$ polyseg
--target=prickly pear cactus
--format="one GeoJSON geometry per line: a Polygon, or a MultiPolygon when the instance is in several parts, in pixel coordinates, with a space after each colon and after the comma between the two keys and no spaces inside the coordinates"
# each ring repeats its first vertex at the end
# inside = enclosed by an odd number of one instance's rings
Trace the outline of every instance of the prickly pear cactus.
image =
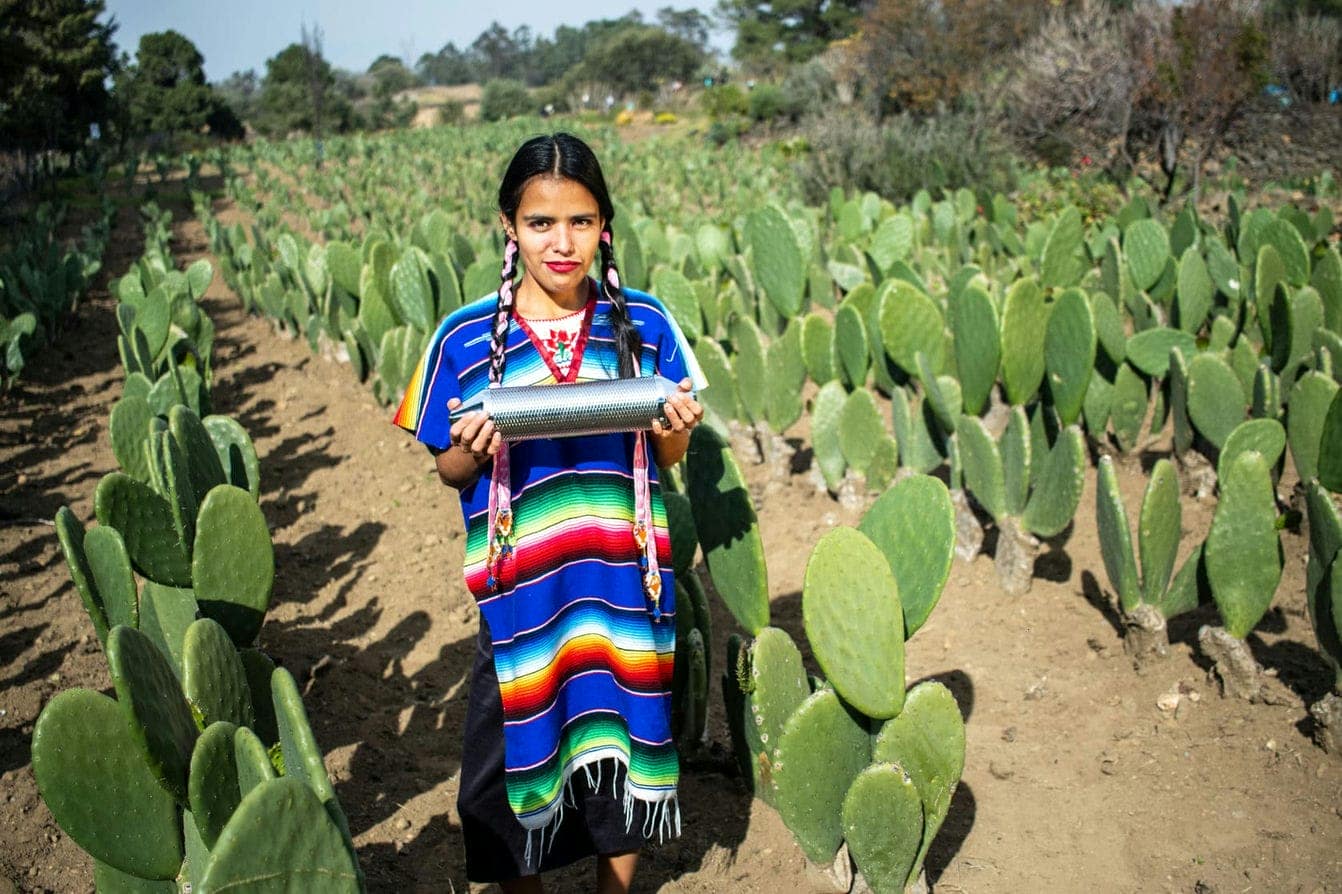
{"type": "Polygon", "coordinates": [[[955,544],[954,508],[948,491],[940,480],[926,475],[914,475],[904,479],[883,493],[864,515],[858,527],[883,553],[895,577],[903,615],[905,640],[911,637],[924,623],[939,599],[949,575],[955,544]]]}
{"type": "Polygon", "coordinates": [[[1273,419],[1248,419],[1236,427],[1227,438],[1218,460],[1217,477],[1223,480],[1234,461],[1242,452],[1255,451],[1261,455],[1270,472],[1275,471],[1286,447],[1286,433],[1280,423],[1273,419]]]}
{"type": "Polygon", "coordinates": [[[191,711],[172,667],[149,637],[136,629],[120,626],[109,631],[107,650],[109,668],[119,703],[125,711],[132,738],[141,748],[144,758],[159,784],[181,804],[188,802],[187,781],[191,755],[198,733],[191,711]]]}
{"type": "Polygon", "coordinates": [[[1187,396],[1187,414],[1198,431],[1219,450],[1231,432],[1245,417],[1245,402],[1242,386],[1231,367],[1214,354],[1202,353],[1194,357],[1188,365],[1187,396]]]}
{"type": "Polygon", "coordinates": [[[243,793],[240,789],[238,763],[235,751],[235,736],[239,728],[230,722],[220,721],[208,725],[197,741],[191,759],[188,781],[188,795],[191,815],[199,836],[207,850],[213,848],[220,834],[240,803],[243,793]]]}
{"type": "Polygon", "coordinates": [[[833,858],[843,840],[841,811],[844,799],[854,779],[871,761],[871,742],[867,731],[847,709],[834,690],[821,689],[808,697],[791,715],[784,726],[775,753],[773,777],[777,810],[810,861],[826,866],[833,858]]]}
{"type": "Polygon", "coordinates": [[[742,627],[753,634],[769,624],[768,589],[763,547],[756,517],[745,483],[730,448],[721,437],[709,427],[699,426],[692,432],[688,456],[687,494],[691,502],[698,539],[715,586],[727,606],[742,627]]]}
{"type": "Polygon", "coordinates": [[[785,723],[810,692],[800,652],[787,633],[777,628],[767,627],[758,633],[749,650],[749,690],[746,694],[746,739],[751,745],[756,791],[771,804],[773,796],[772,769],[775,751],[785,723]]]}
{"type": "Polygon", "coordinates": [[[747,239],[751,247],[753,271],[760,285],[780,315],[786,320],[798,315],[805,285],[805,257],[802,252],[795,232],[785,213],[775,205],[768,205],[751,214],[747,222],[747,239]]]}
{"type": "Polygon", "coordinates": [[[1038,389],[1044,373],[1044,346],[1050,309],[1036,281],[1031,278],[1022,278],[1013,283],[1006,293],[1002,316],[1002,375],[1008,402],[1017,405],[1025,405],[1038,389]]]}
{"type": "Polygon", "coordinates": [[[184,644],[186,631],[199,615],[199,607],[190,589],[169,587],[147,580],[140,595],[141,611],[139,628],[169,661],[175,673],[181,676],[184,666],[184,644]]]}
{"type": "Polygon", "coordinates": [[[1257,624],[1270,605],[1281,575],[1281,555],[1277,531],[1275,498],[1266,462],[1260,454],[1247,450],[1235,460],[1221,481],[1221,495],[1206,542],[1205,556],[1208,579],[1226,630],[1234,637],[1242,640],[1257,624]]]}
{"type": "Polygon", "coordinates": [[[844,799],[841,816],[843,834],[853,861],[874,894],[902,894],[915,875],[913,868],[918,859],[924,828],[923,806],[917,787],[900,765],[878,761],[865,769],[855,779],[844,799]]]}
{"type": "Polygon", "coordinates": [[[1049,319],[1044,348],[1049,394],[1064,425],[1074,424],[1080,415],[1095,360],[1096,342],[1094,322],[1088,299],[1080,289],[1071,288],[1065,290],[1056,298],[1049,319]]]}
{"type": "Polygon", "coordinates": [[[1141,600],[1141,588],[1127,515],[1119,490],[1112,460],[1109,456],[1101,456],[1097,473],[1097,495],[1096,520],[1102,558],[1111,586],[1119,599],[1120,606],[1125,613],[1134,610],[1141,600]]]}
{"type": "Polygon", "coordinates": [[[919,375],[914,356],[920,352],[926,355],[934,372],[942,367],[945,342],[944,323],[940,309],[934,301],[910,283],[899,280],[887,280],[881,287],[877,295],[880,333],[884,350],[892,362],[914,377],[919,375]]]}
{"type": "Polygon", "coordinates": [[[820,388],[814,397],[811,413],[811,437],[814,459],[829,492],[837,493],[843,481],[847,463],[843,450],[843,443],[840,426],[846,401],[846,392],[839,382],[831,381],[820,388]]]}
{"type": "Polygon", "coordinates": [[[1001,359],[1002,343],[996,306],[986,291],[976,285],[971,285],[960,292],[949,304],[949,316],[953,337],[954,355],[962,386],[965,410],[968,414],[977,416],[983,411],[991,391],[996,382],[1001,359]]]}
{"type": "Polygon", "coordinates": [[[239,423],[230,417],[216,415],[205,417],[202,422],[214,446],[227,482],[248,491],[255,501],[259,496],[259,462],[251,439],[239,423]]]}
{"type": "Polygon", "coordinates": [[[241,658],[223,627],[211,618],[206,617],[193,622],[184,634],[182,688],[195,711],[207,726],[220,720],[248,728],[255,723],[251,695],[241,658]]]}
{"type": "Polygon", "coordinates": [[[196,522],[196,533],[192,555],[192,585],[202,612],[221,623],[238,647],[250,646],[259,634],[270,599],[274,576],[274,553],[264,516],[250,494],[232,485],[222,484],[212,489],[202,503],[196,522]]]}
{"type": "Polygon", "coordinates": [[[260,877],[269,880],[276,890],[320,890],[326,892],[361,892],[362,878],[351,847],[316,795],[299,778],[285,777],[264,782],[246,794],[211,852],[210,863],[199,883],[198,894],[210,894],[241,889],[260,877]]]}
{"type": "Polygon", "coordinates": [[[85,550],[86,532],[83,525],[68,506],[62,506],[57,511],[54,522],[60,547],[73,581],[100,641],[105,645],[108,629],[108,625],[101,597],[96,588],[96,581],[85,550]]]}
{"type": "Polygon", "coordinates": [[[190,556],[187,546],[180,539],[169,503],[147,485],[117,471],[104,477],[99,483],[94,497],[95,513],[100,524],[117,529],[121,534],[133,565],[142,575],[150,580],[173,586],[191,586],[190,556]]]}
{"type": "Polygon", "coordinates": [[[107,696],[86,689],[71,689],[57,694],[43,709],[32,732],[32,769],[43,799],[63,831],[94,858],[132,876],[148,879],[175,879],[182,862],[183,850],[180,817],[174,797],[160,785],[144,758],[141,744],[134,738],[123,707],[107,696]]]}
{"type": "Polygon", "coordinates": [[[804,576],[802,604],[803,620],[812,651],[829,681],[849,704],[871,717],[891,717],[898,713],[904,700],[904,624],[897,582],[883,554],[864,534],[852,528],[838,527],[823,535],[811,553],[804,576]]]}
{"type": "Polygon", "coordinates": [[[959,707],[952,693],[942,683],[927,681],[910,690],[902,712],[882,726],[872,753],[875,761],[897,764],[908,774],[917,790],[922,804],[923,828],[917,856],[908,874],[910,882],[918,875],[931,843],[948,813],[953,795],[963,772],[965,757],[965,729],[959,707]]]}
{"type": "Polygon", "coordinates": [[[146,450],[150,420],[154,414],[145,397],[127,394],[113,406],[108,422],[108,432],[113,454],[123,471],[140,481],[149,481],[148,456],[146,450]]]}
{"type": "Polygon", "coordinates": [[[1074,516],[1084,484],[1085,450],[1083,437],[1078,427],[1073,425],[1063,430],[1052,448],[1043,459],[1032,467],[1032,477],[1035,483],[1021,519],[1025,529],[1041,537],[1051,537],[1060,533],[1074,516]]]}

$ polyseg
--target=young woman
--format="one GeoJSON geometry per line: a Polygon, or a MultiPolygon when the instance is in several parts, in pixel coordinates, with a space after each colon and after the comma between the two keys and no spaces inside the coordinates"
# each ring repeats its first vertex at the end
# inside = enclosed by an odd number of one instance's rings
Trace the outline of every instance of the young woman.
{"type": "Polygon", "coordinates": [[[689,393],[707,384],[673,318],[653,296],[620,286],[610,231],[614,210],[599,164],[586,143],[560,132],[521,145],[502,177],[498,201],[506,243],[499,292],[448,315],[435,333],[394,420],[431,448],[441,481],[459,490],[466,527],[465,579],[481,610],[481,627],[468,705],[458,803],[471,881],[498,882],[507,894],[542,890],[540,873],[596,853],[599,892],[627,892],[643,838],[678,834],[678,763],[669,725],[676,610],[668,534],[656,469],[679,462],[704,411],[689,393]],[[481,413],[450,423],[449,411],[487,387],[578,382],[656,373],[681,384],[652,431],[506,443],[481,413]],[[599,258],[600,280],[587,273],[599,258]]]}

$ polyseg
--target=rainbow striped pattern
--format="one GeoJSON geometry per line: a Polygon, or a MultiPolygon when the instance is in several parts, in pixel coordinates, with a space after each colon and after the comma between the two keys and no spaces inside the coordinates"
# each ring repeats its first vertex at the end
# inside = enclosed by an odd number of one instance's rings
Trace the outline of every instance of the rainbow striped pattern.
{"type": "MultiPolygon", "coordinates": [[[[490,629],[504,715],[506,782],[510,805],[524,828],[543,832],[561,820],[564,788],[574,772],[611,758],[626,766],[625,810],[636,801],[663,808],[675,801],[679,766],[670,731],[670,694],[675,648],[675,607],[669,533],[655,465],[649,457],[654,533],[663,582],[662,619],[654,622],[646,607],[633,532],[632,433],[522,442],[510,445],[514,551],[501,567],[497,592],[486,587],[489,469],[460,493],[466,535],[465,579],[490,629]]],[[[466,401],[488,385],[489,332],[496,296],[486,297],[451,314],[433,335],[393,421],[433,448],[444,449],[451,443],[446,404],[453,396],[466,401]]],[[[699,389],[707,385],[681,332],[656,298],[628,289],[630,314],[644,340],[641,370],[678,380],[688,375],[699,389]]],[[[597,301],[585,350],[579,358],[578,382],[619,376],[604,300],[597,301]]],[[[504,385],[553,384],[554,378],[527,334],[514,323],[509,329],[504,385]]]]}

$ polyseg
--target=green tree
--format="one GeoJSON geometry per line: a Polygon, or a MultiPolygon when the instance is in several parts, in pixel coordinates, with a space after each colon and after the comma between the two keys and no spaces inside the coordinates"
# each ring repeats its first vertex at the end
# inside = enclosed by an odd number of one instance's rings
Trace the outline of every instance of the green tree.
{"type": "Polygon", "coordinates": [[[476,80],[476,73],[474,64],[467,53],[457,48],[454,43],[449,42],[436,53],[424,53],[416,63],[415,70],[419,77],[428,84],[439,85],[453,85],[470,83],[476,80]]]}
{"type": "Polygon", "coordinates": [[[215,106],[213,93],[205,80],[202,55],[190,40],[175,30],[144,34],[140,40],[134,64],[124,68],[116,80],[116,93],[123,107],[122,118],[128,135],[166,141],[171,145],[176,134],[200,131],[206,124],[215,106]]]}
{"type": "Polygon", "coordinates": [[[774,0],[767,2],[752,0],[719,0],[718,15],[736,30],[736,39],[732,52],[733,57],[749,68],[765,71],[781,70],[789,64],[804,61],[820,53],[832,42],[849,36],[855,32],[862,12],[867,3],[863,0],[774,0]]]}
{"type": "Polygon", "coordinates": [[[336,76],[328,62],[320,54],[320,40],[292,43],[266,62],[266,70],[254,123],[258,130],[270,136],[281,136],[296,131],[305,131],[319,136],[333,131],[342,131],[348,128],[352,111],[350,102],[336,90],[336,76]]]}
{"type": "Polygon", "coordinates": [[[581,73],[585,78],[608,85],[617,92],[628,93],[654,89],[663,82],[674,80],[686,81],[692,79],[704,62],[704,52],[689,41],[655,26],[639,25],[619,30],[600,42],[589,52],[581,65],[581,73]]]}
{"type": "Polygon", "coordinates": [[[397,57],[385,54],[375,59],[368,69],[368,74],[374,79],[374,93],[380,96],[384,95],[389,96],[418,85],[417,76],[397,57]]]}
{"type": "Polygon", "coordinates": [[[112,37],[117,24],[99,21],[105,11],[103,0],[0,0],[0,150],[18,153],[25,168],[36,154],[53,150],[72,154],[85,144],[92,125],[105,126],[111,111],[111,99],[105,84],[117,67],[112,37]]]}

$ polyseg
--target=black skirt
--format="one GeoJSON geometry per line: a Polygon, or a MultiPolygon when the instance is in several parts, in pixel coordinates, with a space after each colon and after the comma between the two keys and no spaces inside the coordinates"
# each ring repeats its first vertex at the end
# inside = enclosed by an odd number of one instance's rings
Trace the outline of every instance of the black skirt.
{"type": "Polygon", "coordinates": [[[482,617],[471,681],[463,739],[458,806],[466,855],[467,878],[476,883],[505,881],[556,869],[596,854],[616,854],[640,849],[644,842],[642,830],[648,808],[636,799],[632,821],[627,824],[622,795],[625,783],[625,768],[616,761],[602,761],[599,773],[575,772],[570,780],[562,821],[553,838],[547,828],[543,843],[538,832],[531,833],[530,861],[527,857],[528,835],[509,806],[505,784],[503,713],[488,627],[482,617]]]}

